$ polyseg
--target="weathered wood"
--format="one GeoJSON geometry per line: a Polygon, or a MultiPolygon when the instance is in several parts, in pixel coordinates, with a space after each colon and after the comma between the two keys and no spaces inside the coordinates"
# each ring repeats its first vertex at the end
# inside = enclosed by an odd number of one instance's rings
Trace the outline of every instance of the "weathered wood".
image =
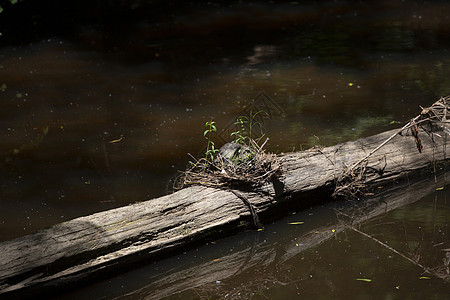
{"type": "MultiPolygon", "coordinates": [[[[272,282],[284,274],[288,274],[293,265],[288,262],[293,258],[314,247],[319,245],[345,230],[350,222],[353,226],[357,226],[373,218],[395,209],[415,202],[436,190],[437,187],[441,187],[450,183],[450,177],[448,173],[441,176],[435,183],[434,178],[425,178],[410,184],[406,182],[399,184],[393,189],[385,190],[376,197],[350,204],[341,203],[339,210],[341,215],[352,216],[352,220],[339,218],[335,225],[326,225],[330,219],[322,219],[323,215],[312,216],[303,226],[290,227],[290,230],[282,230],[283,234],[281,237],[279,228],[275,232],[268,230],[247,235],[243,241],[227,242],[228,247],[219,241],[214,245],[207,245],[214,250],[200,249],[190,255],[184,256],[182,261],[178,260],[175,264],[167,261],[139,270],[144,274],[137,283],[127,287],[114,288],[115,284],[108,282],[107,287],[98,287],[108,299],[118,298],[125,294],[127,298],[146,299],[161,299],[187,290],[196,289],[200,292],[210,289],[214,297],[240,293],[241,298],[246,298],[244,292],[246,287],[251,292],[265,289],[272,282]],[[219,283],[230,280],[234,277],[241,277],[251,273],[245,287],[219,283]],[[228,251],[230,247],[234,248],[232,252],[228,251]],[[389,202],[385,201],[388,196],[389,202]]],[[[81,299],[85,297],[92,291],[88,289],[76,297],[81,299]]],[[[120,282],[129,281],[126,277],[120,277],[120,282]]]]}
{"type": "MultiPolygon", "coordinates": [[[[238,196],[231,191],[198,186],[194,186],[163,197],[71,220],[20,238],[0,243],[0,293],[10,293],[14,291],[51,288],[119,270],[143,260],[155,259],[172,251],[178,251],[201,241],[227,235],[252,226],[250,211],[241,197],[252,203],[263,222],[293,207],[306,207],[324,199],[306,197],[312,193],[323,192],[325,197],[331,195],[337,179],[347,168],[363,157],[396,131],[388,131],[374,136],[321,149],[278,155],[283,173],[262,187],[249,191],[239,191],[238,196]]],[[[420,170],[430,171],[434,162],[444,162],[449,155],[443,133],[432,137],[421,131],[423,151],[419,154],[413,136],[399,135],[369,158],[366,168],[366,184],[375,185],[403,178],[420,170]]]]}

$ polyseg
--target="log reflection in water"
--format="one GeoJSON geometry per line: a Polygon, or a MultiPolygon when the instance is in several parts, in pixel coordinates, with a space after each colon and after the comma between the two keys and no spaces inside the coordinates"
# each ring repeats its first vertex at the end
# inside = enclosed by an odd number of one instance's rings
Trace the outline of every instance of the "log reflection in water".
{"type": "MultiPolygon", "coordinates": [[[[338,204],[337,214],[338,218],[336,224],[328,225],[317,228],[307,228],[307,223],[300,231],[298,226],[291,230],[285,230],[281,233],[271,232],[267,229],[263,232],[248,232],[249,237],[243,241],[241,237],[231,253],[225,249],[209,251],[209,255],[204,257],[203,262],[186,263],[189,257],[183,257],[184,264],[171,268],[164,272],[154,272],[152,276],[147,276],[146,282],[142,282],[121,296],[134,297],[149,299],[158,299],[185,292],[196,293],[200,296],[226,297],[250,297],[259,291],[261,295],[269,287],[276,284],[282,285],[291,284],[298,285],[309,278],[309,273],[299,279],[293,279],[289,277],[291,265],[290,260],[296,257],[304,255],[305,251],[317,246],[345,231],[351,225],[357,227],[366,223],[375,217],[381,216],[390,211],[415,202],[434,191],[437,186],[442,186],[450,183],[450,178],[444,174],[439,177],[436,183],[430,178],[424,179],[409,185],[405,183],[394,187],[376,197],[364,201],[338,204]],[[247,279],[245,286],[237,287],[223,283],[238,276],[247,279]]],[[[303,261],[311,271],[316,268],[313,261],[303,261]]],[[[194,255],[192,250],[188,255],[194,255]]]]}

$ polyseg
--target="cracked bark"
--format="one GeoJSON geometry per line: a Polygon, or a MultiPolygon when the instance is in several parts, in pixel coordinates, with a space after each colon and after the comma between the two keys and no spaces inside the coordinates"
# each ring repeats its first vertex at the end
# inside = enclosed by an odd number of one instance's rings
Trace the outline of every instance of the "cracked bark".
{"type": "MultiPolygon", "coordinates": [[[[278,155],[283,173],[255,190],[230,191],[200,186],[195,186],[155,199],[71,220],[14,240],[0,243],[0,295],[14,295],[18,292],[46,291],[76,283],[86,282],[109,276],[115,272],[122,272],[145,261],[154,261],[206,241],[226,236],[253,227],[255,213],[262,223],[278,218],[295,209],[306,208],[330,198],[337,178],[351,166],[364,157],[394,133],[394,130],[370,137],[325,148],[278,155]],[[254,208],[254,215],[249,208],[254,208]]],[[[368,171],[363,182],[369,187],[390,183],[420,174],[432,174],[435,167],[442,168],[450,154],[444,132],[432,137],[419,130],[422,147],[422,154],[417,150],[415,137],[400,134],[368,158],[366,167],[368,171]]]]}

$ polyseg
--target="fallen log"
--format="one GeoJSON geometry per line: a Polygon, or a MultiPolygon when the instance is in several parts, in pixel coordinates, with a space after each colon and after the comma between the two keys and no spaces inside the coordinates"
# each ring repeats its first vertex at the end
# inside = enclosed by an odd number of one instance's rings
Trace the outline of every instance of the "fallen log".
{"type": "Polygon", "coordinates": [[[366,192],[366,188],[400,180],[419,173],[430,174],[446,162],[450,153],[447,149],[446,97],[432,105],[429,111],[423,110],[420,118],[416,117],[403,128],[389,131],[370,137],[325,148],[316,148],[301,152],[281,154],[276,157],[281,171],[260,186],[235,189],[224,187],[193,186],[163,197],[71,220],[20,238],[0,243],[0,295],[9,296],[25,295],[38,292],[55,292],[59,289],[108,276],[116,272],[122,272],[144,261],[154,261],[208,240],[229,235],[253,227],[251,211],[255,211],[263,223],[296,209],[306,208],[330,198],[335,190],[338,196],[347,193],[354,197],[366,192]],[[433,119],[433,114],[441,113],[440,106],[443,102],[445,106],[444,118],[433,119]]]}
{"type": "MultiPolygon", "coordinates": [[[[205,248],[183,256],[183,260],[173,263],[165,261],[139,271],[146,276],[140,277],[138,282],[121,277],[120,282],[134,282],[131,286],[125,287],[109,282],[102,286],[85,290],[81,294],[77,293],[75,298],[83,299],[94,293],[96,289],[101,290],[106,299],[116,299],[122,297],[141,299],[160,299],[194,289],[201,291],[212,292],[211,298],[225,298],[225,294],[230,298],[238,293],[241,299],[251,298],[254,291],[265,290],[270,283],[278,282],[288,273],[292,267],[290,260],[308,250],[321,244],[352,226],[358,227],[373,218],[384,214],[395,209],[418,201],[438,188],[450,184],[449,173],[440,175],[436,183],[433,178],[426,177],[410,184],[406,181],[392,189],[385,190],[375,197],[370,198],[365,201],[346,203],[341,202],[337,210],[339,218],[336,224],[330,225],[325,225],[330,219],[323,220],[323,213],[311,217],[309,221],[302,225],[294,228],[290,225],[289,230],[281,230],[277,227],[276,232],[270,231],[249,233],[245,239],[233,242],[227,241],[228,247],[224,247],[223,243],[219,242],[215,245],[209,245],[205,248]],[[233,277],[249,278],[244,286],[237,287],[229,284],[218,284],[218,282],[233,281],[233,277]],[[233,252],[229,252],[229,246],[233,248],[233,252]],[[279,231],[284,232],[281,237],[279,231]],[[252,274],[247,276],[242,274],[252,274]],[[245,294],[246,289],[249,293],[245,294]]],[[[130,277],[137,276],[131,272],[130,277]]],[[[334,213],[330,207],[330,214],[334,213]]],[[[292,281],[284,278],[287,282],[292,281]]]]}

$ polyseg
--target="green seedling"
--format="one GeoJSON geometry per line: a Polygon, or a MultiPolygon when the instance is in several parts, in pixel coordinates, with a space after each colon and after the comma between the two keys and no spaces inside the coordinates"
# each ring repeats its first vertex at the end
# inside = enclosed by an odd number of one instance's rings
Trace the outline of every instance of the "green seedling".
{"type": "MultiPolygon", "coordinates": [[[[256,121],[256,117],[260,114],[267,113],[262,110],[253,114],[251,110],[249,116],[239,116],[234,124],[237,126],[237,130],[230,135],[234,138],[233,142],[243,144],[251,147],[253,146],[251,141],[253,137],[255,127],[258,126],[261,128],[261,122],[256,121]]],[[[262,135],[256,139],[259,140],[262,136],[262,135]]]]}
{"type": "Polygon", "coordinates": [[[210,163],[213,161],[215,153],[216,153],[220,150],[215,148],[215,145],[211,137],[214,132],[217,132],[217,129],[215,125],[215,121],[210,121],[205,123],[205,127],[204,136],[207,141],[207,148],[205,152],[205,161],[204,165],[205,167],[210,163]]]}

